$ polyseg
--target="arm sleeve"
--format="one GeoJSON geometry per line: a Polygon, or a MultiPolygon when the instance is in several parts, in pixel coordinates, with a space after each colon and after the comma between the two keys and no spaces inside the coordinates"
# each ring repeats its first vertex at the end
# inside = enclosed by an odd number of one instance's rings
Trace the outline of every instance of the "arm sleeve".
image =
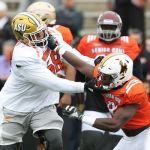
{"type": "Polygon", "coordinates": [[[55,75],[51,72],[44,66],[42,64],[32,63],[32,64],[25,66],[20,67],[19,69],[19,73],[29,82],[31,82],[37,85],[42,86],[51,90],[60,92],[75,93],[79,93],[84,92],[84,83],[79,82],[75,82],[60,78],[55,75]]]}
{"type": "Polygon", "coordinates": [[[80,59],[85,62],[93,66],[95,66],[94,63],[94,59],[83,55],[77,50],[71,47],[71,46],[64,42],[64,47],[63,48],[67,50],[65,51],[68,51],[79,58],[80,59]]]}

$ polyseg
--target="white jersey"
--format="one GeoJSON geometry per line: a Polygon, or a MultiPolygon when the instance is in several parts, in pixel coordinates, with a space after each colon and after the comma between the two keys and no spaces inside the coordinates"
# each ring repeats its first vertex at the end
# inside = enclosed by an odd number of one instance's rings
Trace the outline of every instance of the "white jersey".
{"type": "Polygon", "coordinates": [[[5,107],[8,109],[20,112],[26,112],[37,111],[46,106],[53,104],[58,103],[59,99],[59,92],[78,93],[83,92],[84,90],[84,83],[70,81],[68,80],[59,78],[47,69],[47,62],[46,62],[41,59],[43,56],[43,52],[40,48],[38,50],[20,43],[16,45],[14,49],[13,54],[11,65],[12,66],[11,73],[3,88],[0,93],[0,105],[1,107],[5,107]]]}

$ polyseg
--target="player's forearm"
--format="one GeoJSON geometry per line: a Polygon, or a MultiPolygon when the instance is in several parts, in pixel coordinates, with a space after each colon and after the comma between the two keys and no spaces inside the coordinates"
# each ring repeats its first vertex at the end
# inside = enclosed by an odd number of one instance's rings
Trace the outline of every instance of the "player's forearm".
{"type": "Polygon", "coordinates": [[[71,65],[65,62],[64,61],[64,66],[65,70],[64,68],[65,72],[65,79],[71,80],[74,81],[75,80],[76,72],[75,68],[71,65]]]}
{"type": "Polygon", "coordinates": [[[73,49],[71,46],[64,42],[63,42],[59,50],[58,49],[60,56],[61,54],[63,58],[69,63],[82,73],[89,77],[92,77],[93,73],[94,65],[94,59],[90,58],[80,54],[77,50],[73,49]]]}
{"type": "Polygon", "coordinates": [[[120,129],[120,125],[118,121],[111,118],[92,118],[88,116],[83,116],[82,121],[83,122],[96,128],[107,131],[114,132],[118,131],[120,129]]]}
{"type": "Polygon", "coordinates": [[[80,59],[80,58],[68,51],[66,51],[63,56],[64,59],[66,60],[79,71],[89,77],[92,77],[93,73],[93,71],[94,67],[91,65],[80,59]]]}
{"type": "Polygon", "coordinates": [[[96,119],[95,123],[94,123],[93,127],[107,131],[114,132],[118,131],[120,129],[120,125],[118,121],[116,120],[111,119],[113,118],[99,118],[101,119],[96,119]]]}

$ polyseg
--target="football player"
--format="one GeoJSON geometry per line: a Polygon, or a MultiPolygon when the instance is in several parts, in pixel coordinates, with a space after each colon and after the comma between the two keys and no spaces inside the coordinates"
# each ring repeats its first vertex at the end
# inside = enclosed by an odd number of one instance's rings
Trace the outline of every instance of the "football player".
{"type": "MultiPolygon", "coordinates": [[[[23,12],[18,14],[13,18],[12,23],[12,29],[16,38],[18,41],[12,53],[11,66],[11,73],[0,93],[1,122],[0,123],[0,150],[14,150],[19,149],[22,138],[26,131],[29,125],[33,130],[33,134],[41,139],[44,145],[46,150],[58,150],[62,149],[62,141],[61,132],[63,121],[58,115],[56,111],[55,104],[57,104],[59,100],[59,92],[63,92],[76,93],[84,91],[84,83],[79,82],[75,82],[60,78],[55,75],[56,74],[55,69],[53,71],[53,64],[57,65],[56,69],[61,69],[61,64],[55,56],[55,50],[49,55],[51,49],[56,48],[53,37],[48,34],[48,31],[46,25],[37,15],[27,12],[23,12]],[[52,65],[52,69],[48,70],[47,68],[50,62],[52,65]]],[[[85,66],[91,68],[93,71],[93,66],[85,64],[85,66]]],[[[83,68],[84,71],[84,65],[83,68]]]]}
{"type": "MultiPolygon", "coordinates": [[[[107,11],[99,15],[97,22],[97,34],[99,35],[85,35],[81,40],[77,48],[78,50],[82,55],[94,58],[98,56],[104,57],[111,53],[124,53],[131,57],[131,58],[134,62],[133,74],[143,80],[143,79],[140,62],[139,57],[141,50],[138,46],[138,44],[134,40],[127,36],[121,36],[121,33],[122,21],[120,17],[117,13],[111,11],[107,11]]],[[[82,136],[81,149],[86,150],[87,148],[93,150],[93,145],[95,145],[95,149],[107,149],[105,148],[112,150],[113,148],[118,142],[121,137],[120,135],[116,136],[112,133],[108,134],[108,132],[103,134],[103,131],[98,130],[89,126],[88,125],[83,123],[82,126],[82,136]],[[104,148],[100,148],[103,147],[97,139],[103,139],[101,143],[108,146],[105,146],[104,148]],[[93,138],[90,137],[92,136],[93,138]]],[[[93,115],[99,117],[108,117],[109,115],[107,107],[104,101],[102,95],[101,97],[101,101],[99,101],[100,97],[100,95],[97,97],[96,95],[89,91],[86,92],[85,103],[85,109],[84,113],[93,116],[93,115]]],[[[78,81],[82,81],[85,82],[85,80],[90,80],[78,72],[78,81]]],[[[115,134],[119,134],[118,132],[115,134]]]]}
{"type": "MultiPolygon", "coordinates": [[[[54,6],[47,2],[37,1],[39,2],[35,2],[28,6],[27,11],[33,13],[34,13],[39,16],[42,20],[43,21],[46,23],[47,27],[51,27],[55,29],[61,33],[64,41],[70,45],[71,45],[73,40],[73,36],[69,28],[65,27],[61,25],[56,25],[56,12],[54,6]]],[[[62,68],[56,73],[60,76],[58,77],[62,77],[66,79],[73,80],[74,82],[75,78],[75,71],[74,67],[73,67],[69,64],[66,62],[62,62],[60,59],[60,61],[62,64],[62,68]]],[[[66,106],[68,103],[68,105],[71,104],[71,96],[67,93],[62,96],[60,100],[59,106],[62,107],[66,106]]],[[[58,55],[57,57],[59,57],[58,55]]]]}
{"type": "MultiPolygon", "coordinates": [[[[133,40],[128,38],[129,37],[122,37],[121,39],[117,39],[120,37],[120,33],[119,32],[116,24],[119,22],[119,28],[121,28],[121,21],[120,17],[116,14],[112,12],[106,12],[104,16],[106,16],[106,20],[104,19],[103,23],[105,27],[104,28],[105,30],[103,31],[107,34],[105,35],[104,33],[100,35],[103,37],[99,39],[102,39],[102,43],[104,37],[109,38],[105,40],[109,43],[104,42],[104,45],[108,45],[103,49],[96,49],[97,52],[102,52],[101,55],[108,55],[108,54],[113,52],[116,53],[120,52],[122,53],[126,53],[134,60],[137,56],[139,54],[140,50],[137,44],[133,40]],[[117,40],[117,44],[118,48],[114,47],[114,50],[113,47],[109,47],[109,44],[116,42],[117,40]],[[119,43],[120,43],[120,47],[122,43],[122,47],[124,48],[119,47],[119,43]],[[112,18],[115,14],[114,21],[112,18]],[[129,43],[129,39],[132,44],[130,45],[129,43]],[[129,49],[127,47],[132,48],[129,52],[129,49]],[[123,47],[123,45],[127,45],[125,46],[123,47]],[[132,45],[134,46],[132,47],[130,46],[132,45]],[[110,50],[112,49],[112,51],[110,50]],[[113,31],[110,31],[111,30],[113,31]]],[[[61,50],[61,54],[63,54],[63,57],[67,59],[70,63],[71,61],[72,63],[73,59],[71,59],[71,55],[67,57],[66,55],[70,53],[65,54],[67,53],[66,52],[61,50]]],[[[78,62],[78,66],[80,64],[82,67],[80,60],[77,61],[73,63],[71,64],[76,64],[74,63],[78,62]]],[[[92,44],[96,46],[101,46],[101,42],[100,44],[92,44]]],[[[91,37],[91,39],[89,37],[88,40],[90,41],[93,37],[91,37]]],[[[93,54],[95,52],[92,48],[93,52],[92,50],[93,54]]],[[[137,71],[140,71],[140,67],[138,68],[139,70],[137,71]]],[[[91,112],[92,116],[94,115],[91,112]]],[[[101,117],[103,116],[98,116],[101,117]]],[[[77,58],[75,59],[77,60],[77,58]]],[[[88,113],[87,115],[89,115],[88,113]]],[[[87,47],[87,44],[86,45],[87,47]]]]}
{"type": "MultiPolygon", "coordinates": [[[[64,26],[56,24],[56,12],[54,6],[47,2],[37,1],[39,2],[35,2],[28,6],[27,11],[33,13],[34,13],[40,17],[47,25],[49,27],[55,29],[60,32],[62,36],[64,41],[70,45],[72,45],[73,37],[72,33],[71,33],[70,29],[64,26]]],[[[61,66],[62,66],[57,73],[58,76],[69,80],[75,80],[76,71],[75,68],[65,61],[62,61],[60,56],[56,52],[55,57],[56,55],[59,59],[60,57],[61,66]]],[[[76,141],[74,142],[69,142],[71,134],[73,133],[69,132],[68,131],[68,125],[73,124],[72,126],[73,126],[76,128],[73,120],[67,119],[69,118],[64,117],[63,120],[64,120],[63,133],[64,148],[69,147],[76,147],[72,145],[74,144],[72,143],[77,143],[76,140],[77,139],[71,139],[71,141],[76,141]]],[[[69,94],[65,93],[60,93],[60,98],[58,106],[57,104],[57,109],[60,115],[62,116],[62,110],[61,108],[71,104],[72,100],[72,98],[69,94]]],[[[80,121],[75,120],[77,123],[80,121]]],[[[51,69],[51,67],[47,67],[50,69],[51,69]]],[[[77,131],[76,133],[78,134],[77,131]]],[[[54,53],[53,51],[52,53],[54,53]]],[[[51,65],[50,63],[49,65],[51,65]]],[[[74,99],[76,99],[75,97],[74,99]]],[[[73,137],[75,138],[77,137],[73,137]]]]}
{"type": "Polygon", "coordinates": [[[143,83],[137,77],[133,76],[133,62],[129,56],[125,54],[121,53],[115,54],[110,54],[103,58],[101,62],[95,67],[94,72],[95,80],[90,81],[87,87],[95,93],[101,93],[104,97],[108,109],[112,116],[111,118],[105,118],[96,116],[84,115],[79,114],[77,109],[73,107],[67,106],[65,110],[64,109],[64,114],[73,117],[77,117],[82,120],[82,122],[91,126],[105,131],[114,132],[118,131],[120,128],[124,131],[125,135],[118,143],[114,150],[126,150],[130,149],[135,150],[149,150],[150,145],[149,140],[150,142],[150,103],[147,96],[146,89],[143,83]]]}

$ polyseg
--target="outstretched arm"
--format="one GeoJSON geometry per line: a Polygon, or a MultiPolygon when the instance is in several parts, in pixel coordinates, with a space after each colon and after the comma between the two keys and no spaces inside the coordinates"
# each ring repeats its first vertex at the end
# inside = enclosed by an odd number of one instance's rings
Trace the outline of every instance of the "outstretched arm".
{"type": "Polygon", "coordinates": [[[60,32],[56,31],[57,30],[51,29],[49,27],[49,33],[55,38],[56,38],[55,48],[52,49],[55,51],[56,51],[69,63],[82,73],[89,77],[92,77],[94,66],[93,68],[94,64],[94,59],[81,55],[78,51],[73,48],[68,44],[64,41],[63,42],[63,38],[60,32]]]}
{"type": "Polygon", "coordinates": [[[139,106],[140,105],[134,104],[130,105],[126,105],[119,108],[117,110],[113,115],[112,118],[98,118],[80,114],[80,113],[77,109],[77,108],[72,106],[68,107],[68,106],[64,109],[63,114],[70,117],[81,119],[83,123],[87,124],[96,128],[107,131],[114,132],[118,131],[124,125],[134,116],[139,106]]]}
{"type": "Polygon", "coordinates": [[[113,118],[96,118],[92,120],[91,119],[91,124],[90,124],[90,120],[88,116],[83,116],[83,117],[82,121],[88,124],[92,125],[93,127],[107,131],[115,132],[117,131],[131,119],[135,114],[137,110],[137,109],[139,106],[135,104],[131,104],[133,105],[126,105],[122,107],[121,107],[116,111],[112,117],[113,118]],[[93,124],[92,122],[93,120],[93,124]]]}
{"type": "Polygon", "coordinates": [[[85,61],[84,62],[84,58],[82,59],[73,53],[69,52],[71,51],[67,51],[63,54],[63,58],[73,66],[79,71],[83,74],[84,74],[89,77],[92,77],[93,73],[94,67],[85,61]]]}
{"type": "Polygon", "coordinates": [[[17,62],[17,66],[18,64],[21,66],[17,68],[16,72],[22,76],[23,79],[24,77],[27,82],[35,83],[33,84],[37,85],[42,86],[51,90],[59,92],[74,93],[80,93],[84,92],[84,83],[71,81],[64,79],[60,78],[55,75],[44,66],[42,64],[35,62],[28,62],[28,65],[25,66],[21,65],[20,64],[21,63],[17,62]]]}

